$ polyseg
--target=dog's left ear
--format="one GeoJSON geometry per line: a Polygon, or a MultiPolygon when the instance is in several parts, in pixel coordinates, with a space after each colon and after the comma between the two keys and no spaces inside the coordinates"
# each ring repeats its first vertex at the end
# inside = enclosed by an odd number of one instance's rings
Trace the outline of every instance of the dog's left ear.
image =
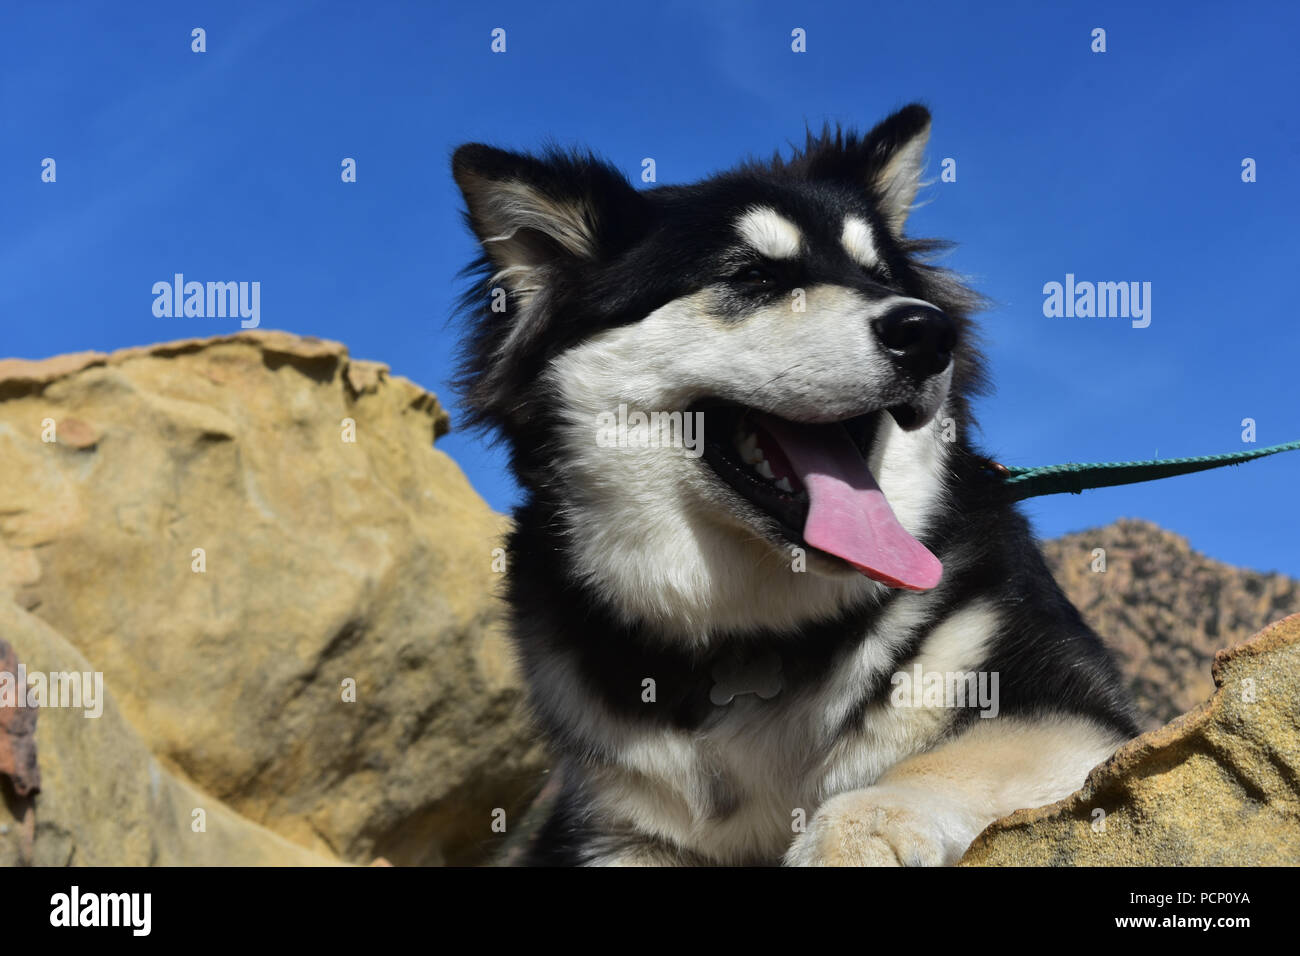
{"type": "Polygon", "coordinates": [[[832,179],[869,192],[890,229],[900,235],[919,187],[923,164],[923,156],[930,130],[930,115],[924,106],[912,104],[889,116],[863,137],[826,127],[818,138],[810,132],[804,156],[794,164],[812,178],[832,179]]]}
{"type": "Polygon", "coordinates": [[[515,153],[480,144],[466,144],[454,151],[452,172],[466,202],[468,221],[496,272],[495,279],[525,302],[547,285],[551,272],[598,261],[616,252],[636,216],[639,194],[617,170],[589,155],[554,150],[541,157],[515,153]]]}
{"type": "Polygon", "coordinates": [[[898,111],[877,125],[865,138],[863,147],[868,156],[870,181],[881,212],[893,230],[900,234],[914,202],[923,169],[923,155],[930,135],[931,119],[928,109],[918,104],[912,104],[898,111]]]}

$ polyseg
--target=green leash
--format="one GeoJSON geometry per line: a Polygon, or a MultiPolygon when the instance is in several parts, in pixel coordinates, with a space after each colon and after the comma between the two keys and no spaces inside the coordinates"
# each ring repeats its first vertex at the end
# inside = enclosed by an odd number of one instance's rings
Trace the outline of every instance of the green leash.
{"type": "Polygon", "coordinates": [[[1015,501],[1037,496],[1067,492],[1077,494],[1085,490],[1148,481],[1237,464],[1283,452],[1300,449],[1300,440],[1248,451],[1171,459],[1125,462],[1111,462],[1084,464],[1070,463],[1037,467],[1010,467],[989,461],[989,469],[1004,478],[1004,485],[1015,501]]]}

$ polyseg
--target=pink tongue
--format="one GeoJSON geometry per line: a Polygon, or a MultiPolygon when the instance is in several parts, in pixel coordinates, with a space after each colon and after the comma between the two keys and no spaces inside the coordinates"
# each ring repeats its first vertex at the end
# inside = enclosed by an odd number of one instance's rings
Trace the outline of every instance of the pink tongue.
{"type": "Polygon", "coordinates": [[[809,495],[810,506],[803,534],[807,544],[846,560],[869,578],[890,586],[916,590],[929,590],[937,585],[943,572],[940,561],[901,526],[852,439],[842,425],[796,426],[768,416],[760,416],[761,424],[777,441],[809,495]]]}

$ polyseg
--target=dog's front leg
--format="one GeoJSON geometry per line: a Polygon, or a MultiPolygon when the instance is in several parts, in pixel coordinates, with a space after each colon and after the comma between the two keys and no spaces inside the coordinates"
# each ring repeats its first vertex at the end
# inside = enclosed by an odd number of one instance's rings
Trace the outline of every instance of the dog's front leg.
{"type": "Polygon", "coordinates": [[[993,821],[1017,809],[1052,803],[1080,787],[1090,769],[1110,756],[1124,738],[1085,719],[1065,716],[1034,720],[1010,718],[981,719],[956,738],[893,766],[873,786],[836,795],[820,805],[805,833],[799,834],[785,856],[786,865],[945,865],[957,862],[975,837],[993,821]]]}

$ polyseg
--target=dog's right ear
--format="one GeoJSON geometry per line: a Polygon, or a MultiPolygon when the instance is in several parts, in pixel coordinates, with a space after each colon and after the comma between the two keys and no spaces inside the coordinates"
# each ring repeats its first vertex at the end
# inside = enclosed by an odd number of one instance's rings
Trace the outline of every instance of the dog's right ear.
{"type": "Polygon", "coordinates": [[[619,171],[588,154],[552,150],[537,158],[478,144],[457,148],[452,161],[452,172],[466,202],[466,220],[482,246],[484,260],[470,269],[485,265],[486,285],[469,289],[462,302],[472,323],[462,345],[460,372],[456,380],[471,426],[500,426],[508,433],[526,426],[529,407],[524,394],[536,377],[539,346],[562,304],[566,277],[611,260],[636,239],[646,222],[643,198],[619,171]]]}
{"type": "Polygon", "coordinates": [[[523,305],[545,286],[550,271],[599,261],[616,253],[636,219],[641,198],[622,174],[591,155],[554,150],[539,158],[479,144],[467,144],[455,150],[451,169],[467,205],[467,219],[494,271],[492,281],[501,283],[523,305]]]}

